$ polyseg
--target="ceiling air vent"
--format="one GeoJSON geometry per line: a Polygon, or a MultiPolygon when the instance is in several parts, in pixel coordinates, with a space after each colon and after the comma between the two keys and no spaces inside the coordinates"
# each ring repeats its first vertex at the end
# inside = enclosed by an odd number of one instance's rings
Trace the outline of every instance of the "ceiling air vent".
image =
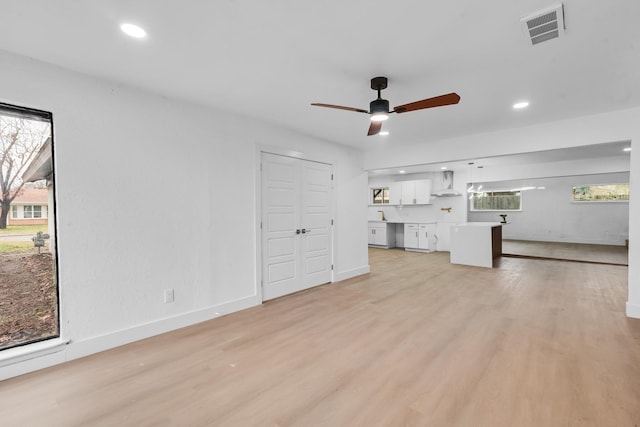
{"type": "Polygon", "coordinates": [[[552,39],[557,38],[564,35],[564,20],[563,5],[559,4],[520,19],[525,31],[533,45],[552,39]]]}

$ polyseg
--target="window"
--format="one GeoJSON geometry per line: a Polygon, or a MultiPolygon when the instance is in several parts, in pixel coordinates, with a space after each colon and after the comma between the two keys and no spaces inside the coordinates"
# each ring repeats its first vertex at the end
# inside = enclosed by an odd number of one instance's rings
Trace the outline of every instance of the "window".
{"type": "Polygon", "coordinates": [[[60,336],[58,301],[58,283],[56,261],[55,211],[53,193],[54,186],[52,116],[49,112],[0,103],[0,194],[10,194],[10,199],[5,197],[0,204],[0,229],[2,236],[0,243],[0,265],[8,267],[2,276],[0,291],[0,351],[60,336]],[[47,198],[36,198],[32,189],[42,189],[47,198]],[[8,221],[7,215],[19,220],[24,218],[28,221],[8,221]],[[36,239],[24,238],[25,234],[36,239]],[[47,201],[51,201],[49,211],[47,201]]]}
{"type": "Polygon", "coordinates": [[[625,184],[606,184],[594,185],[574,186],[572,189],[572,201],[577,202],[600,202],[623,201],[625,202],[629,200],[629,183],[625,184]]]}
{"type": "Polygon", "coordinates": [[[473,211],[517,211],[521,210],[521,191],[492,191],[490,192],[477,192],[472,194],[470,205],[470,209],[473,211]]]}
{"type": "Polygon", "coordinates": [[[372,198],[373,204],[389,204],[389,189],[388,187],[384,187],[382,188],[373,188],[371,189],[372,193],[372,198]]]}

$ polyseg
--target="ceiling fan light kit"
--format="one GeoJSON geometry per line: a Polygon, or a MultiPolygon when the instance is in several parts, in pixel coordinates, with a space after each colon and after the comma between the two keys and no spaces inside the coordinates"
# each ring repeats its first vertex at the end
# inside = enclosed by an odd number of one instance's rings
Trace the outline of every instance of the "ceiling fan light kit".
{"type": "Polygon", "coordinates": [[[383,121],[389,119],[389,114],[394,113],[400,114],[411,111],[456,104],[460,101],[460,96],[455,93],[451,93],[406,104],[394,107],[391,111],[389,105],[389,101],[381,98],[381,91],[387,88],[388,80],[386,77],[375,77],[371,79],[371,89],[377,91],[377,99],[370,102],[369,110],[322,103],[312,103],[311,106],[316,106],[357,112],[362,113],[369,114],[371,122],[368,132],[368,136],[376,135],[380,133],[383,121]]]}

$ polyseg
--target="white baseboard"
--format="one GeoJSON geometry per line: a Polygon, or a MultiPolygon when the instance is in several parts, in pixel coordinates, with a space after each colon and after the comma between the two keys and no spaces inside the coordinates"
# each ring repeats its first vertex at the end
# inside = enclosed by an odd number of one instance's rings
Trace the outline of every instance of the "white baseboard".
{"type": "Polygon", "coordinates": [[[334,282],[336,282],[349,279],[350,278],[366,274],[370,272],[370,265],[366,265],[357,268],[335,273],[334,282]]]}
{"type": "Polygon", "coordinates": [[[640,319],[640,305],[636,304],[632,304],[628,301],[626,304],[626,314],[628,317],[640,319]]]}
{"type": "Polygon", "coordinates": [[[67,360],[71,360],[140,340],[212,319],[227,314],[254,306],[259,304],[255,296],[245,298],[214,306],[185,313],[117,331],[80,341],[71,341],[67,348],[67,360]]]}
{"type": "Polygon", "coordinates": [[[46,341],[22,347],[24,355],[15,363],[0,367],[0,380],[6,379],[100,352],[157,335],[216,318],[220,316],[252,307],[260,304],[255,295],[237,300],[154,321],[79,341],[71,341],[63,347],[52,353],[43,354],[38,346],[42,346],[46,341]]]}
{"type": "Polygon", "coordinates": [[[68,341],[60,338],[53,338],[30,344],[7,349],[0,352],[0,380],[23,374],[59,363],[63,363],[65,359],[64,351],[68,341]]]}

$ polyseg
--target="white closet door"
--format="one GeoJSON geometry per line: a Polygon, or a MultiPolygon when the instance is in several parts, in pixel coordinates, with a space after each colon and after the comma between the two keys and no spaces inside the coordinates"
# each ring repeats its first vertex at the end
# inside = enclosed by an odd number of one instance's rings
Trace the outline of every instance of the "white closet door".
{"type": "Polygon", "coordinates": [[[262,153],[262,266],[263,300],[271,299],[331,281],[331,220],[330,209],[332,188],[331,181],[331,165],[302,160],[289,157],[262,153]]]}
{"type": "Polygon", "coordinates": [[[301,250],[303,278],[302,289],[329,282],[331,281],[331,214],[330,210],[331,202],[331,165],[306,161],[301,161],[302,170],[301,225],[304,229],[301,241],[301,250]]]}
{"type": "Polygon", "coordinates": [[[295,230],[299,228],[299,219],[300,215],[299,202],[300,185],[298,167],[296,160],[288,157],[262,154],[262,245],[263,299],[268,299],[295,292],[300,281],[300,272],[298,259],[300,240],[295,230]]]}

